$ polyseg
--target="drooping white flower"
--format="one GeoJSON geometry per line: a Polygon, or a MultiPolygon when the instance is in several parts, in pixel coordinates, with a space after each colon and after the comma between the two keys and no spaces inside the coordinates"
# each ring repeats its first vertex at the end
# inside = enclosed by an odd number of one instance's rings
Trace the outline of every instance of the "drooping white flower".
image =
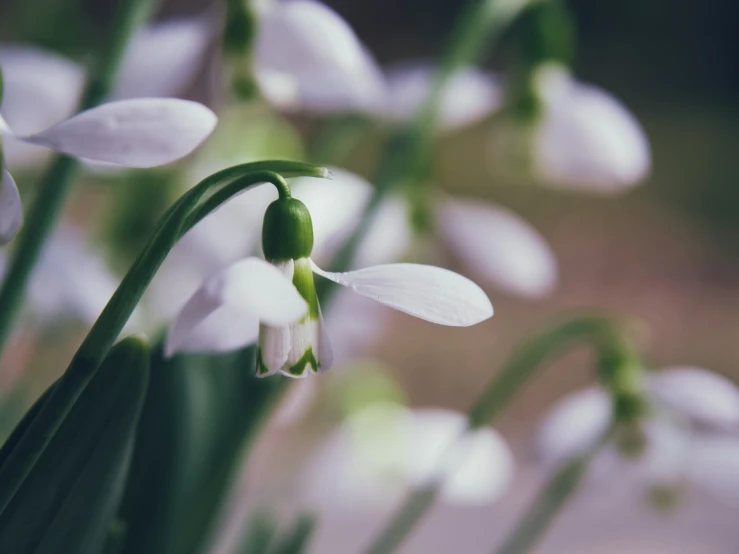
{"type": "MultiPolygon", "coordinates": [[[[24,142],[82,158],[130,167],[146,168],[170,163],[190,153],[211,133],[217,122],[215,114],[208,108],[198,103],[179,99],[134,99],[107,103],[83,112],[48,129],[29,135],[20,135],[12,131],[9,125],[0,117],[0,137],[13,137],[24,142]]],[[[10,201],[2,204],[4,211],[0,213],[0,221],[20,222],[18,202],[10,201]]],[[[5,231],[0,237],[0,244],[8,242],[18,230],[18,226],[0,223],[0,227],[5,231]]],[[[4,176],[4,196],[10,198],[17,194],[13,180],[4,176]]]]}
{"type": "Polygon", "coordinates": [[[255,75],[264,95],[270,103],[284,109],[324,112],[349,111],[366,111],[375,112],[384,101],[384,84],[381,72],[372,57],[351,28],[340,16],[325,4],[312,0],[277,0],[265,3],[260,12],[255,50],[255,75]]]}
{"type": "Polygon", "coordinates": [[[292,377],[306,376],[308,367],[314,372],[328,369],[331,364],[331,355],[314,286],[313,272],[387,306],[425,320],[443,325],[467,326],[479,323],[493,315],[492,305],[482,290],[468,279],[450,271],[435,267],[415,264],[395,264],[376,266],[344,273],[332,273],[321,270],[309,258],[313,244],[310,214],[303,203],[293,198],[281,198],[271,204],[266,213],[263,234],[263,249],[267,262],[252,257],[236,264],[207,280],[186,304],[171,326],[167,338],[167,351],[169,355],[178,351],[192,350],[194,343],[206,350],[219,350],[224,348],[220,337],[212,337],[204,341],[198,329],[204,324],[208,329],[208,319],[217,318],[222,326],[228,317],[233,331],[241,335],[240,345],[246,345],[258,338],[258,375],[264,376],[279,372],[292,377]],[[242,307],[253,295],[265,301],[257,306],[249,304],[249,311],[242,307]],[[257,276],[270,276],[259,279],[244,275],[245,266],[257,276]],[[286,314],[296,315],[298,305],[303,310],[287,322],[286,314]],[[285,294],[286,287],[293,292],[285,294]]]}
{"type": "MultiPolygon", "coordinates": [[[[690,367],[679,367],[665,370],[649,377],[647,388],[656,413],[642,425],[646,440],[644,452],[637,459],[627,458],[614,449],[608,449],[597,459],[594,468],[596,476],[608,477],[615,471],[624,479],[646,490],[677,490],[689,481],[714,493],[721,488],[720,481],[724,480],[726,487],[720,496],[739,505],[739,389],[725,378],[703,369],[690,367]]],[[[546,418],[537,436],[537,451],[548,464],[556,465],[590,448],[612,422],[612,405],[610,397],[603,391],[593,388],[570,395],[558,403],[546,418]]]]}
{"type": "Polygon", "coordinates": [[[337,431],[328,436],[308,462],[303,481],[304,494],[311,508],[337,516],[342,513],[351,517],[360,517],[374,511],[386,512],[408,492],[409,488],[441,481],[441,500],[450,504],[479,506],[493,503],[504,495],[512,480],[514,469],[513,457],[504,439],[494,429],[484,428],[476,431],[453,447],[465,428],[465,419],[462,414],[441,408],[410,409],[391,403],[374,403],[351,415],[337,431]]]}
{"type": "Polygon", "coordinates": [[[492,171],[513,178],[532,178],[544,184],[566,189],[606,193],[618,192],[636,184],[645,178],[650,168],[650,149],[645,134],[635,117],[615,98],[601,89],[575,81],[564,67],[552,65],[546,65],[538,69],[534,82],[541,104],[541,112],[529,125],[510,117],[501,117],[491,136],[489,163],[492,171]]]}

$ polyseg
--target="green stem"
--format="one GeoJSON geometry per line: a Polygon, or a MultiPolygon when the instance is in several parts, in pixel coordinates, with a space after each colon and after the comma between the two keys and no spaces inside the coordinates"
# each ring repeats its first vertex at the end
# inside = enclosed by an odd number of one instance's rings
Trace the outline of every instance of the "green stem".
{"type": "MultiPolygon", "coordinates": [[[[366,208],[362,221],[339,251],[331,267],[332,271],[346,271],[350,269],[358,248],[367,232],[378,209],[390,192],[425,171],[437,128],[440,109],[446,87],[456,72],[478,61],[518,14],[532,0],[473,0],[468,4],[453,29],[429,94],[412,119],[405,127],[395,132],[388,141],[373,177],[376,188],[366,208]]],[[[321,296],[328,296],[335,287],[328,281],[323,280],[316,284],[321,296]]]]}
{"type": "MultiPolygon", "coordinates": [[[[30,209],[23,228],[16,241],[7,272],[0,288],[0,357],[12,331],[13,325],[21,309],[29,279],[46,242],[56,225],[79,168],[79,162],[74,158],[64,155],[57,155],[43,176],[33,204],[30,209]]],[[[98,105],[108,97],[113,88],[127,46],[135,31],[153,8],[154,0],[123,0],[109,35],[109,39],[90,74],[79,108],[80,112],[98,105]]]]}
{"type": "MultiPolygon", "coordinates": [[[[239,181],[240,187],[233,194],[251,186],[272,180],[276,172],[285,176],[305,176],[324,177],[327,170],[308,164],[293,162],[267,161],[231,167],[210,176],[190,190],[167,211],[147,245],[126,275],[78,350],[67,370],[24,434],[0,466],[0,513],[6,509],[15,494],[72,407],[91,379],[132,313],[158,269],[173,246],[190,227],[198,222],[190,217],[201,201],[208,201],[207,195],[217,193],[218,189],[239,181]]],[[[200,216],[204,217],[208,214],[200,211],[200,216]]],[[[210,204],[213,210],[219,206],[210,204]]]]}
{"type": "MultiPolygon", "coordinates": [[[[472,431],[493,421],[523,387],[542,367],[580,344],[590,344],[599,352],[623,347],[624,343],[619,325],[604,317],[592,316],[571,318],[555,324],[529,339],[519,346],[505,363],[498,375],[481,395],[467,414],[467,430],[450,445],[449,454],[472,431]]],[[[413,490],[406,501],[399,509],[388,525],[367,550],[367,554],[390,554],[398,548],[432,506],[444,481],[447,467],[446,457],[437,466],[436,478],[431,483],[413,490]]]]}
{"type": "Polygon", "coordinates": [[[531,550],[542,537],[560,511],[572,496],[586,473],[590,463],[596,455],[610,440],[613,429],[609,429],[602,437],[585,452],[571,459],[552,476],[530,509],[522,518],[501,547],[494,550],[494,554],[525,554],[531,550]]]}

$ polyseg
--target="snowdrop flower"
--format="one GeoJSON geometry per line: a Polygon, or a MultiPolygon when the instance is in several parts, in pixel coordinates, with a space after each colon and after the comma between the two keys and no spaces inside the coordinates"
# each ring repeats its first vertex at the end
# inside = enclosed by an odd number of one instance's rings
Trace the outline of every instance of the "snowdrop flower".
{"type": "Polygon", "coordinates": [[[266,99],[275,106],[288,110],[305,110],[319,112],[352,111],[376,111],[384,101],[384,84],[381,72],[372,57],[347,23],[325,4],[312,0],[274,0],[261,6],[255,49],[254,68],[257,80],[266,99]]]}
{"type": "Polygon", "coordinates": [[[303,377],[309,372],[325,371],[331,366],[331,351],[324,330],[313,278],[315,273],[385,305],[427,321],[450,326],[469,326],[490,318],[493,313],[492,305],[482,290],[468,279],[450,271],[435,267],[415,264],[395,264],[376,266],[344,273],[333,273],[321,270],[310,258],[313,245],[313,228],[309,211],[304,204],[282,189],[279,198],[268,207],[264,217],[262,247],[266,261],[256,258],[248,258],[231,266],[207,280],[185,305],[171,326],[167,338],[167,354],[189,350],[221,350],[251,343],[258,337],[258,376],[267,376],[278,372],[291,377],[303,377]],[[200,335],[199,328],[227,328],[226,321],[241,340],[236,342],[232,336],[225,348],[221,334],[200,335]]]}
{"type": "MultiPolygon", "coordinates": [[[[94,322],[118,286],[119,280],[106,266],[101,255],[90,248],[77,230],[68,226],[62,226],[45,246],[38,265],[33,274],[29,287],[28,305],[33,316],[43,322],[51,322],[66,318],[73,318],[90,325],[94,322]]],[[[0,252],[0,277],[4,273],[5,259],[0,252]]]]}
{"type": "Polygon", "coordinates": [[[512,481],[514,469],[513,457],[504,439],[494,429],[484,428],[472,433],[451,451],[451,447],[464,431],[466,422],[463,414],[440,408],[408,409],[396,403],[373,403],[348,417],[339,429],[330,435],[319,447],[307,465],[303,481],[304,494],[311,507],[355,515],[362,512],[387,510],[405,495],[410,488],[438,481],[442,482],[441,497],[444,502],[457,505],[487,505],[501,498],[512,481]],[[453,459],[442,462],[451,453],[453,459]]]}
{"type": "Polygon", "coordinates": [[[490,138],[490,166],[493,171],[514,178],[532,178],[548,185],[576,190],[608,193],[617,192],[634,185],[645,178],[650,168],[650,150],[644,132],[636,119],[620,102],[601,89],[575,81],[564,67],[552,64],[545,64],[538,69],[534,78],[535,91],[541,103],[541,113],[528,125],[504,113],[490,138]]]}
{"type": "MultiPolygon", "coordinates": [[[[624,459],[624,455],[614,450],[607,450],[595,461],[595,477],[611,475],[616,470],[651,492],[673,493],[688,481],[704,487],[731,502],[739,505],[739,389],[725,378],[700,368],[678,367],[665,370],[650,377],[647,384],[648,393],[656,413],[642,425],[647,447],[638,459],[624,459]]],[[[610,397],[602,390],[593,388],[570,395],[558,403],[547,417],[537,436],[538,452],[548,464],[557,465],[589,448],[605,431],[612,421],[612,405],[610,397]]]]}
{"type": "MultiPolygon", "coordinates": [[[[22,44],[0,44],[0,66],[3,70],[4,84],[3,100],[0,112],[8,124],[17,134],[28,135],[38,133],[72,116],[79,103],[86,77],[84,68],[69,59],[38,47],[22,44]]],[[[143,28],[136,33],[125,55],[113,95],[116,100],[133,98],[178,96],[193,80],[201,64],[207,45],[213,34],[211,21],[206,17],[174,19],[143,28]]],[[[6,136],[3,145],[6,162],[11,169],[34,166],[45,162],[46,150],[6,136]]]]}
{"type": "MultiPolygon", "coordinates": [[[[166,164],[185,156],[198,146],[214,129],[217,119],[213,112],[199,103],[176,99],[134,99],[107,103],[83,112],[46,130],[31,135],[20,135],[13,132],[8,124],[0,116],[0,137],[11,136],[24,142],[82,158],[130,167],[146,168],[166,164]]],[[[0,244],[8,242],[17,231],[21,223],[21,209],[16,185],[8,172],[4,170],[0,191],[0,244]]]]}

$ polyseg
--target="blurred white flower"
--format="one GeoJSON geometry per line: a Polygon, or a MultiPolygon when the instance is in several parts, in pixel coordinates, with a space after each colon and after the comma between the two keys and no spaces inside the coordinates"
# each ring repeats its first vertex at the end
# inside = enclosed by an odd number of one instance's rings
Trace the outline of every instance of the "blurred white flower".
{"type": "MultiPolygon", "coordinates": [[[[213,130],[217,121],[215,114],[205,106],[194,102],[176,99],[137,99],[111,102],[80,113],[71,118],[45,130],[29,135],[18,135],[0,116],[0,137],[10,136],[22,141],[81,158],[111,163],[123,166],[144,168],[167,164],[188,154],[200,144],[213,130]]],[[[9,174],[4,171],[1,184],[2,198],[0,217],[0,244],[8,242],[18,230],[22,221],[21,209],[16,186],[9,174]]]]}
{"type": "Polygon", "coordinates": [[[202,336],[200,328],[233,328],[241,340],[229,342],[228,348],[247,345],[259,338],[258,375],[265,376],[278,372],[291,377],[304,377],[307,365],[314,371],[330,369],[332,358],[314,288],[312,272],[387,306],[433,323],[451,326],[470,326],[485,320],[493,315],[492,305],[482,290],[471,281],[460,275],[437,267],[414,264],[394,264],[370,267],[345,273],[332,273],[321,270],[308,258],[270,262],[248,257],[207,280],[187,302],[168,330],[166,350],[169,356],[177,352],[197,350],[216,351],[225,350],[221,334],[202,336]]]}
{"type": "Polygon", "coordinates": [[[346,419],[342,426],[326,439],[308,462],[303,478],[304,495],[310,508],[335,517],[359,517],[374,512],[384,513],[394,506],[411,488],[438,481],[442,482],[441,497],[444,502],[460,505],[485,505],[495,502],[504,495],[513,478],[514,466],[513,457],[506,443],[497,432],[489,428],[479,429],[454,446],[465,428],[466,420],[462,414],[441,408],[409,410],[397,404],[377,403],[363,408],[346,419]]]}
{"type": "Polygon", "coordinates": [[[335,12],[325,4],[312,0],[278,0],[261,5],[255,51],[255,75],[264,95],[270,103],[285,110],[304,110],[320,112],[355,111],[375,112],[384,100],[384,84],[381,72],[370,54],[347,23],[335,12]]]}
{"type": "Polygon", "coordinates": [[[607,193],[618,192],[636,184],[645,178],[650,168],[650,149],[645,135],[637,120],[619,101],[601,89],[575,81],[566,69],[559,66],[547,65],[539,69],[535,78],[535,87],[542,104],[542,113],[528,126],[505,114],[494,128],[490,146],[490,166],[493,171],[512,177],[529,177],[548,185],[568,189],[607,193]]]}
{"type": "MultiPolygon", "coordinates": [[[[14,131],[21,135],[36,134],[72,116],[77,108],[83,89],[86,75],[83,67],[64,57],[34,46],[19,44],[0,44],[0,66],[3,72],[4,88],[0,113],[14,131]]],[[[173,19],[141,29],[133,38],[125,56],[113,95],[114,99],[179,96],[193,80],[201,64],[207,45],[213,34],[213,26],[207,17],[173,19]]],[[[11,170],[42,164],[48,154],[45,149],[5,136],[3,143],[5,161],[11,170]]]]}
{"type": "MultiPolygon", "coordinates": [[[[595,478],[612,476],[617,473],[622,482],[630,482],[647,490],[665,490],[678,489],[688,481],[698,484],[727,501],[739,505],[739,389],[727,379],[703,369],[690,367],[669,368],[652,376],[648,379],[648,391],[656,413],[642,425],[646,441],[645,451],[636,459],[626,458],[614,448],[606,449],[596,461],[593,468],[595,478]]],[[[558,402],[546,418],[537,435],[537,452],[548,465],[558,465],[589,448],[606,430],[612,421],[612,405],[610,397],[602,390],[593,388],[572,394],[558,402]]]]}
{"type": "MultiPolygon", "coordinates": [[[[32,316],[43,322],[52,322],[72,318],[77,319],[89,325],[94,322],[118,286],[119,279],[110,272],[103,260],[103,256],[93,250],[77,230],[63,225],[45,246],[29,285],[28,303],[32,316]]],[[[0,277],[4,272],[5,258],[0,252],[0,277]]]]}

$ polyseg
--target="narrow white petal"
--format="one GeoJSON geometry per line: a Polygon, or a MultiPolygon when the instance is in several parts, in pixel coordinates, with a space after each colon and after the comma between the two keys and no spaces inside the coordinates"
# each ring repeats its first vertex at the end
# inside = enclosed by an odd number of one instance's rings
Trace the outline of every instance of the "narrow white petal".
{"type": "Polygon", "coordinates": [[[492,284],[506,291],[523,296],[536,298],[550,293],[557,282],[557,262],[546,241],[529,223],[508,210],[481,202],[447,200],[439,203],[437,214],[438,230],[453,252],[475,273],[492,284]]]}
{"type": "Polygon", "coordinates": [[[217,119],[212,111],[199,103],[176,99],[137,99],[111,102],[81,113],[64,122],[35,135],[24,137],[24,141],[76,156],[96,161],[108,162],[130,167],[152,167],[172,162],[188,154],[207,138],[216,125],[217,119]]]}
{"type": "Polygon", "coordinates": [[[393,264],[371,267],[344,273],[334,273],[323,271],[314,264],[313,268],[316,273],[341,285],[348,287],[361,295],[366,296],[395,309],[434,323],[453,326],[470,326],[490,318],[493,314],[493,307],[484,292],[474,283],[465,277],[448,270],[436,267],[416,264],[393,264]]]}
{"type": "Polygon", "coordinates": [[[214,28],[213,21],[207,17],[171,20],[144,28],[136,34],[125,55],[118,81],[115,98],[169,97],[181,95],[187,86],[191,84],[201,67],[207,45],[212,37],[214,28]]]}
{"type": "MultiPolygon", "coordinates": [[[[307,312],[308,306],[292,284],[290,277],[274,266],[258,258],[248,258],[237,263],[207,280],[188,301],[170,327],[167,339],[167,350],[168,356],[180,350],[197,326],[222,306],[227,305],[235,311],[229,313],[236,314],[243,313],[246,319],[233,321],[233,325],[243,325],[249,330],[253,316],[270,325],[280,326],[289,324],[302,318],[307,312]]],[[[204,347],[216,349],[218,344],[203,344],[204,347]]],[[[251,330],[243,335],[251,338],[251,330]]]]}
{"type": "Polygon", "coordinates": [[[313,360],[317,365],[319,354],[317,350],[319,332],[317,320],[312,320],[309,316],[302,320],[289,326],[289,353],[287,358],[280,368],[280,372],[284,375],[293,378],[303,378],[313,371],[312,366],[313,360]]]}
{"type": "Polygon", "coordinates": [[[289,357],[291,348],[291,331],[289,326],[282,326],[276,327],[265,325],[260,325],[259,331],[257,376],[264,377],[271,375],[282,369],[289,357]]]}
{"type": "MultiPolygon", "coordinates": [[[[492,75],[476,68],[465,68],[452,77],[445,90],[440,109],[441,126],[443,130],[450,130],[474,123],[500,108],[502,99],[502,88],[500,82],[492,75]]],[[[398,121],[407,121],[413,116],[429,94],[435,69],[431,63],[400,64],[391,68],[386,73],[388,85],[388,117],[398,121]]]]}
{"type": "Polygon", "coordinates": [[[273,4],[261,14],[256,46],[256,75],[268,99],[282,108],[323,111],[348,110],[376,110],[384,103],[384,82],[379,68],[346,22],[326,5],[312,0],[292,0],[273,4]]]}
{"type": "MultiPolygon", "coordinates": [[[[18,134],[25,135],[39,132],[71,116],[77,107],[84,84],[85,75],[83,68],[68,59],[36,47],[25,45],[2,44],[0,48],[0,66],[3,70],[4,90],[0,114],[7,120],[7,124],[18,134]]],[[[14,138],[6,136],[3,141],[4,161],[10,169],[18,169],[42,164],[48,156],[48,150],[28,144],[14,138]]],[[[4,132],[0,122],[0,133],[4,132]]]]}
{"type": "Polygon", "coordinates": [[[632,186],[645,178],[650,168],[650,152],[647,139],[637,120],[619,101],[600,89],[574,82],[565,74],[560,74],[556,71],[545,71],[540,86],[545,97],[546,107],[543,119],[536,133],[536,159],[540,175],[544,181],[558,186],[604,193],[616,192],[632,186]]]}
{"type": "Polygon", "coordinates": [[[17,187],[12,177],[9,172],[0,168],[1,173],[0,178],[0,245],[6,244],[13,238],[22,225],[23,217],[21,201],[17,187]]]}
{"type": "Polygon", "coordinates": [[[698,423],[721,428],[739,428],[739,388],[729,380],[722,376],[704,369],[695,367],[675,367],[663,371],[651,377],[649,384],[649,390],[655,398],[698,423]]]}
{"type": "Polygon", "coordinates": [[[557,465],[575,455],[582,453],[596,441],[607,428],[611,420],[611,401],[607,394],[600,389],[592,388],[571,394],[559,401],[547,415],[538,432],[536,439],[537,451],[547,464],[557,465]]]}

